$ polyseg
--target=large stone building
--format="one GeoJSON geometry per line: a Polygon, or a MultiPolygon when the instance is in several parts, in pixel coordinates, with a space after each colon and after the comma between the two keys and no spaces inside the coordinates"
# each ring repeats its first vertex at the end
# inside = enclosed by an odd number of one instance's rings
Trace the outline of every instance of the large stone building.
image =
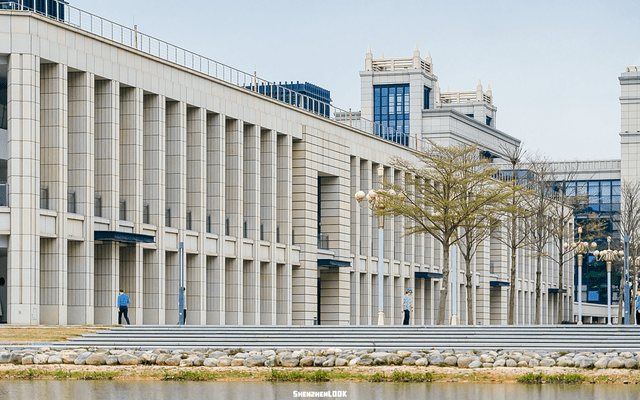
{"type": "MultiPolygon", "coordinates": [[[[175,324],[177,320],[179,266],[183,247],[189,324],[351,324],[374,324],[378,309],[378,285],[383,285],[386,324],[399,324],[401,295],[407,287],[415,288],[415,324],[434,324],[441,281],[442,248],[430,235],[403,236],[403,220],[388,221],[384,230],[384,278],[378,276],[378,228],[370,210],[359,206],[352,194],[377,187],[380,165],[386,181],[400,180],[403,172],[389,167],[391,157],[411,158],[426,137],[444,143],[479,143],[490,158],[499,157],[504,149],[520,145],[518,140],[497,130],[492,91],[440,92],[430,56],[423,60],[416,46],[413,57],[375,60],[369,51],[362,73],[362,112],[341,110],[281,87],[283,95],[269,96],[259,89],[266,84],[253,76],[65,5],[62,19],[23,10],[0,10],[0,257],[0,306],[3,322],[14,324],[114,324],[117,320],[115,298],[120,287],[131,296],[130,318],[134,324],[175,324]]],[[[482,324],[505,324],[507,291],[516,289],[516,323],[533,323],[535,297],[533,260],[520,251],[517,288],[508,288],[506,248],[496,240],[487,240],[480,248],[474,262],[473,290],[475,321],[482,324]]],[[[559,286],[551,264],[543,275],[542,323],[554,323],[558,300],[570,316],[573,308],[573,273],[567,273],[563,285],[567,295],[560,300],[552,289],[559,286]]],[[[456,267],[460,323],[467,322],[462,263],[456,267]]]]}

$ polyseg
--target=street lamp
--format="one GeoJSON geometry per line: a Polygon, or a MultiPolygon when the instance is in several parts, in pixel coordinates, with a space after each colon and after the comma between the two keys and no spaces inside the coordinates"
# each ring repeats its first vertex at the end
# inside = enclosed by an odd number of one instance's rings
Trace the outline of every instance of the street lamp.
{"type": "Polygon", "coordinates": [[[600,252],[597,250],[593,251],[597,261],[606,261],[607,277],[607,303],[608,321],[608,325],[612,325],[611,318],[611,271],[612,261],[617,260],[624,256],[624,251],[620,250],[620,251],[610,250],[611,238],[609,235],[607,238],[607,243],[608,249],[600,252]]]}
{"type": "MultiPolygon", "coordinates": [[[[384,215],[378,214],[379,239],[378,252],[378,308],[377,325],[384,325],[384,270],[383,266],[384,252],[384,227],[385,219],[384,215]]],[[[396,196],[396,192],[392,189],[385,191],[381,188],[376,191],[372,189],[365,195],[364,191],[359,191],[355,194],[355,198],[362,207],[368,206],[374,212],[380,212],[385,209],[384,197],[378,193],[385,193],[390,196],[396,196]],[[362,200],[366,198],[367,202],[363,206],[362,200]]],[[[379,166],[377,170],[380,183],[382,181],[384,170],[384,166],[379,166]]],[[[397,196],[401,199],[404,199],[404,194],[402,192],[397,196]]]]}
{"type": "MultiPolygon", "coordinates": [[[[588,253],[589,249],[595,250],[597,246],[596,242],[590,243],[581,241],[582,227],[578,227],[578,236],[579,234],[578,242],[571,242],[571,248],[576,254],[578,258],[578,288],[577,292],[578,298],[578,320],[577,324],[580,325],[582,324],[582,271],[583,255],[588,253]]],[[[569,244],[565,243],[564,248],[568,249],[569,244]]]]}

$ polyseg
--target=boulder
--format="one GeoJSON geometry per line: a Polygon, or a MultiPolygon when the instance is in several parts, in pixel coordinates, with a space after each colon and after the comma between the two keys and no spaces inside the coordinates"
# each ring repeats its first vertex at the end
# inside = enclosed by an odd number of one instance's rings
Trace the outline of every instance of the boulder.
{"type": "Polygon", "coordinates": [[[241,358],[234,358],[233,360],[232,358],[231,365],[232,367],[241,366],[245,365],[244,364],[245,359],[241,358]]]}
{"type": "Polygon", "coordinates": [[[322,365],[326,360],[326,358],[325,357],[317,356],[314,359],[313,365],[316,366],[322,366],[322,365]]]}
{"type": "Polygon", "coordinates": [[[35,356],[34,354],[33,360],[34,364],[46,364],[49,358],[49,355],[45,354],[36,354],[35,356]]]}
{"type": "Polygon", "coordinates": [[[386,359],[388,364],[399,365],[402,363],[402,358],[399,356],[395,354],[390,354],[386,359]]]}
{"type": "Polygon", "coordinates": [[[168,358],[164,361],[164,365],[171,366],[179,366],[182,359],[180,355],[175,355],[168,358]]]}
{"type": "MultiPolygon", "coordinates": [[[[480,361],[484,363],[491,363],[495,362],[495,358],[492,356],[488,354],[482,354],[480,357],[480,361]]],[[[446,360],[445,361],[446,363],[446,360]]]]}
{"type": "Polygon", "coordinates": [[[506,366],[509,367],[516,367],[517,365],[516,361],[512,359],[507,359],[506,362],[506,366]]]}
{"type": "Polygon", "coordinates": [[[86,363],[86,361],[93,353],[86,351],[79,354],[78,355],[75,359],[74,362],[75,365],[85,365],[86,363]]]}
{"type": "Polygon", "coordinates": [[[214,358],[218,359],[224,356],[228,356],[228,354],[224,352],[220,351],[213,351],[207,354],[209,358],[214,358]]]}
{"type": "Polygon", "coordinates": [[[227,356],[223,356],[218,359],[218,366],[221,367],[231,366],[232,360],[231,358],[227,356]]]}
{"type": "Polygon", "coordinates": [[[608,367],[607,366],[609,363],[610,359],[607,357],[601,357],[594,363],[594,367],[599,369],[603,369],[608,367]]]}
{"type": "Polygon", "coordinates": [[[539,365],[542,367],[548,367],[555,366],[556,364],[555,360],[551,358],[547,358],[540,360],[540,361],[539,365]]]}
{"type": "Polygon", "coordinates": [[[456,366],[458,362],[458,358],[455,356],[447,356],[444,360],[443,362],[448,365],[451,366],[456,366]]]}
{"type": "Polygon", "coordinates": [[[108,352],[109,354],[118,356],[126,352],[124,351],[126,350],[117,349],[113,349],[108,352]]]}
{"type": "Polygon", "coordinates": [[[624,360],[625,368],[630,369],[637,368],[639,364],[638,360],[634,358],[627,358],[624,360]]]}
{"type": "Polygon", "coordinates": [[[168,360],[171,356],[167,353],[161,353],[157,355],[156,362],[157,365],[165,365],[166,360],[168,360]]]}
{"type": "Polygon", "coordinates": [[[493,364],[493,367],[504,367],[506,364],[506,360],[503,358],[499,358],[501,359],[497,359],[493,364]]]}
{"type": "Polygon", "coordinates": [[[519,361],[517,365],[519,366],[517,367],[529,367],[529,363],[526,361],[523,360],[519,361]]]}
{"type": "Polygon", "coordinates": [[[415,365],[416,363],[416,359],[412,357],[405,357],[402,364],[405,365],[415,365]]]}
{"type": "Polygon", "coordinates": [[[118,363],[122,365],[139,365],[141,362],[140,358],[128,353],[121,353],[118,357],[118,363]]]}
{"type": "Polygon", "coordinates": [[[210,367],[214,367],[218,365],[218,359],[214,358],[206,358],[203,363],[204,366],[210,367]]]}
{"type": "Polygon", "coordinates": [[[400,350],[396,352],[397,355],[401,357],[406,357],[411,355],[411,352],[407,351],[400,350]]]}
{"type": "Polygon", "coordinates": [[[483,363],[481,361],[477,360],[473,361],[468,365],[468,369],[469,368],[473,369],[478,368],[483,366],[483,363]]]}
{"type": "Polygon", "coordinates": [[[61,356],[62,359],[65,364],[73,364],[78,355],[74,352],[63,352],[61,356]]]}
{"type": "Polygon", "coordinates": [[[182,367],[189,367],[194,365],[194,358],[188,357],[190,358],[185,359],[181,359],[179,366],[182,367]]]}
{"type": "Polygon", "coordinates": [[[466,356],[462,356],[458,358],[457,363],[458,367],[465,368],[467,368],[473,361],[474,360],[470,357],[466,356]]]}
{"type": "Polygon", "coordinates": [[[323,367],[333,367],[335,363],[335,357],[333,356],[329,356],[322,364],[323,367]]]}
{"type": "Polygon", "coordinates": [[[418,366],[427,366],[429,364],[428,359],[423,357],[416,360],[415,365],[418,366]]]}
{"type": "Polygon", "coordinates": [[[296,367],[299,365],[299,361],[297,357],[289,356],[285,356],[280,359],[280,364],[284,367],[296,367]]]}
{"type": "Polygon", "coordinates": [[[307,367],[312,366],[315,359],[315,357],[308,356],[302,357],[299,362],[299,365],[302,367],[307,367]]]}
{"type": "Polygon", "coordinates": [[[335,364],[336,367],[339,367],[347,365],[349,362],[347,359],[340,357],[336,359],[335,364]]]}
{"type": "Polygon", "coordinates": [[[437,365],[441,364],[445,362],[445,358],[439,353],[432,353],[429,357],[429,363],[432,365],[437,365]]]}
{"type": "Polygon", "coordinates": [[[387,358],[390,354],[386,352],[374,352],[369,354],[371,358],[375,358],[373,359],[380,358],[387,358]]]}
{"type": "Polygon", "coordinates": [[[9,363],[10,361],[11,353],[0,353],[0,363],[9,363]]]}
{"type": "Polygon", "coordinates": [[[594,363],[597,360],[593,358],[583,357],[585,358],[581,358],[578,362],[577,360],[576,365],[577,366],[581,368],[589,368],[593,367],[594,363]]]}
{"type": "Polygon", "coordinates": [[[608,365],[607,363],[607,368],[624,368],[625,366],[624,359],[619,357],[616,357],[609,361],[608,365]]]}
{"type": "Polygon", "coordinates": [[[21,364],[23,355],[22,353],[12,352],[10,358],[10,363],[19,364],[21,364]]]}
{"type": "Polygon", "coordinates": [[[117,365],[118,363],[118,356],[116,355],[108,355],[106,363],[108,365],[117,365]]]}
{"type": "Polygon", "coordinates": [[[262,355],[268,358],[276,355],[276,352],[273,350],[267,350],[263,352],[262,355]]]}
{"type": "Polygon", "coordinates": [[[263,366],[268,360],[267,356],[261,355],[251,355],[244,360],[243,365],[246,367],[252,367],[263,366]]]}
{"type": "Polygon", "coordinates": [[[540,361],[537,359],[534,358],[529,361],[529,367],[535,367],[540,365],[540,361]]]}
{"type": "Polygon", "coordinates": [[[563,367],[571,367],[575,366],[575,363],[573,359],[565,356],[558,358],[556,362],[558,366],[563,367]]]}
{"type": "MultiPolygon", "coordinates": [[[[106,364],[107,358],[108,357],[106,353],[92,353],[86,360],[85,364],[88,365],[102,365],[106,364]]],[[[49,362],[50,364],[50,359],[49,362]]]]}
{"type": "Polygon", "coordinates": [[[57,354],[53,355],[51,355],[47,361],[47,364],[63,364],[63,362],[61,356],[57,354]]]}
{"type": "Polygon", "coordinates": [[[363,365],[367,366],[372,365],[373,361],[373,359],[369,358],[360,358],[357,364],[359,365],[363,365]]]}
{"type": "Polygon", "coordinates": [[[22,362],[21,360],[22,365],[29,365],[34,364],[33,358],[35,357],[32,355],[25,355],[24,357],[23,355],[22,362]]]}

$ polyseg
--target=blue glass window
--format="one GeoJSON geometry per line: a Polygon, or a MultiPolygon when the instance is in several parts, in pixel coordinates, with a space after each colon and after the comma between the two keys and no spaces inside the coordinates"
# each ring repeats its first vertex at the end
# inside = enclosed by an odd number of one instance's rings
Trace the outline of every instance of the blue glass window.
{"type": "Polygon", "coordinates": [[[375,133],[379,136],[389,139],[401,144],[408,145],[409,131],[409,97],[410,93],[408,84],[402,84],[398,85],[378,85],[374,86],[374,120],[377,124],[375,133]],[[396,134],[393,130],[397,130],[396,134]]]}
{"type": "Polygon", "coordinates": [[[424,89],[424,97],[423,101],[424,109],[428,109],[430,108],[429,97],[431,89],[425,86],[424,89]]]}
{"type": "Polygon", "coordinates": [[[486,124],[487,126],[491,126],[492,118],[487,116],[486,119],[486,124]]]}

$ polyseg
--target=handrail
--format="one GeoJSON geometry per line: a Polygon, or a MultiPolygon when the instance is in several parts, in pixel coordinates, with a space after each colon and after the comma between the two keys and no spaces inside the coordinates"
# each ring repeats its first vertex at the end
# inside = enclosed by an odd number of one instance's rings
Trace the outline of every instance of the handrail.
{"type": "MultiPolygon", "coordinates": [[[[260,78],[255,74],[250,74],[211,59],[207,58],[138,31],[136,26],[132,29],[90,13],[58,0],[49,0],[45,2],[45,10],[30,9],[24,5],[24,0],[5,1],[0,1],[0,9],[5,9],[34,12],[51,17],[58,21],[148,54],[209,76],[288,104],[345,125],[353,126],[342,118],[337,118],[336,114],[350,112],[315,99],[269,81],[260,78]],[[52,9],[46,9],[50,3],[52,9]],[[265,87],[272,88],[266,91],[265,87]]],[[[423,146],[427,143],[414,135],[403,133],[370,120],[361,119],[356,129],[417,149],[419,144],[423,146]]]]}

